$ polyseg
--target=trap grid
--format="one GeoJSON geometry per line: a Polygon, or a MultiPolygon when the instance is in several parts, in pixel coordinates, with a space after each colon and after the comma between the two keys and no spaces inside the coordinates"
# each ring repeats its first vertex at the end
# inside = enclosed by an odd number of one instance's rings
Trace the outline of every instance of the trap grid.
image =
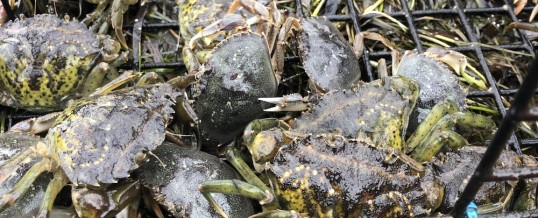
{"type": "MultiPolygon", "coordinates": [[[[533,66],[529,71],[527,78],[517,87],[501,88],[497,83],[497,79],[492,73],[486,58],[487,53],[498,52],[498,48],[522,52],[534,56],[535,47],[524,32],[518,29],[511,31],[518,42],[489,46],[481,46],[476,24],[468,18],[478,16],[506,16],[510,22],[520,21],[514,12],[514,8],[509,0],[500,0],[483,8],[469,6],[468,2],[450,1],[441,9],[435,9],[423,2],[421,6],[414,10],[410,10],[406,0],[400,0],[401,11],[386,13],[390,16],[403,23],[409,28],[407,34],[414,44],[414,49],[421,53],[426,50],[425,40],[420,37],[419,28],[415,25],[420,17],[431,17],[445,19],[457,19],[463,28],[463,31],[469,42],[465,45],[450,47],[451,50],[474,56],[477,62],[477,69],[485,76],[489,91],[472,91],[468,93],[468,98],[488,98],[494,101],[497,111],[503,119],[496,134],[489,147],[475,174],[468,184],[454,208],[452,215],[461,216],[483,182],[523,178],[538,177],[538,168],[507,169],[509,170],[491,172],[495,162],[507,143],[514,150],[520,154],[522,147],[538,145],[538,138],[527,138],[517,137],[514,131],[518,121],[538,121],[538,111],[528,110],[527,105],[531,98],[537,98],[535,90],[538,83],[538,74],[532,72],[538,72],[538,59],[534,60],[533,66]],[[509,109],[504,106],[501,97],[510,97],[512,105],[509,109]]],[[[142,41],[142,33],[159,31],[169,29],[178,30],[178,22],[160,23],[148,23],[144,18],[151,4],[145,4],[140,6],[135,22],[124,26],[123,30],[131,33],[133,50],[138,52],[142,41]]],[[[365,48],[360,61],[362,72],[362,80],[371,81],[379,78],[376,68],[371,64],[371,60],[386,59],[391,61],[391,52],[386,49],[371,49],[365,48]]],[[[353,0],[341,0],[342,3],[347,3],[349,15],[327,15],[328,20],[335,22],[344,22],[350,24],[356,33],[361,32],[361,25],[380,15],[374,14],[361,15],[354,5],[353,0]]],[[[182,62],[138,63],[140,54],[134,52],[134,61],[123,66],[121,68],[141,70],[161,68],[184,71],[185,67],[182,62]]],[[[8,128],[18,121],[38,116],[35,114],[0,106],[0,116],[5,116],[7,121],[4,125],[8,128]]],[[[301,0],[296,0],[296,17],[306,17],[301,5],[301,0]]],[[[298,63],[299,57],[295,56],[289,56],[285,58],[285,63],[298,63]]],[[[538,211],[517,212],[520,215],[538,215],[538,211]]],[[[530,14],[534,7],[528,6],[523,8],[522,13],[530,14]]]]}

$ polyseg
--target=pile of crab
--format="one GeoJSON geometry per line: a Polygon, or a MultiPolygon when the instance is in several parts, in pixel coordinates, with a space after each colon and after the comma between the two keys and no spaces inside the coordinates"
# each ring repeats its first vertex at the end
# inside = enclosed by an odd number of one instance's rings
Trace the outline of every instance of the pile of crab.
{"type": "MultiPolygon", "coordinates": [[[[189,72],[165,81],[159,80],[155,73],[125,71],[120,74],[115,68],[127,60],[129,51],[122,51],[123,38],[96,34],[80,22],[51,15],[40,15],[10,22],[0,28],[0,104],[31,111],[52,113],[18,123],[0,136],[0,216],[54,216],[106,217],[118,215],[196,217],[243,217],[252,216],[299,217],[417,216],[448,213],[485,151],[484,146],[470,146],[469,140],[479,137],[481,142],[495,131],[495,123],[490,117],[468,111],[465,103],[466,91],[461,87],[455,74],[465,69],[466,57],[454,51],[434,48],[422,54],[407,52],[393,74],[370,82],[362,82],[357,54],[334,24],[322,17],[296,18],[278,10],[273,0],[266,5],[251,0],[219,1],[178,1],[181,36],[185,42],[182,53],[189,72]],[[290,41],[297,43],[302,65],[309,78],[310,93],[306,98],[296,93],[275,98],[284,71],[286,44],[290,41]],[[172,125],[195,132],[197,141],[184,140],[172,125]],[[303,111],[280,118],[258,119],[270,112],[303,111]],[[199,147],[212,152],[224,151],[227,163],[210,154],[199,151],[199,147]],[[260,206],[254,206],[248,198],[257,200],[260,206]]],[[[536,179],[522,181],[495,182],[484,185],[475,199],[481,213],[501,212],[511,208],[525,210],[535,208],[536,179]]],[[[538,164],[533,157],[506,151],[499,159],[497,168],[507,168],[538,164]]],[[[109,3],[123,11],[138,1],[100,1],[101,10],[109,3]]]]}

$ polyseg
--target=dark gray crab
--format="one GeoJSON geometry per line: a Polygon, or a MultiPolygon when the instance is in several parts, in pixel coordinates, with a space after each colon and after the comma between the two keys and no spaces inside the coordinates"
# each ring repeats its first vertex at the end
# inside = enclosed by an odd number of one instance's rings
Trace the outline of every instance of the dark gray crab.
{"type": "MultiPolygon", "coordinates": [[[[61,188],[69,182],[73,183],[76,187],[84,187],[97,190],[106,189],[108,185],[117,183],[119,179],[129,177],[129,172],[137,168],[139,163],[143,160],[146,153],[154,149],[164,141],[166,128],[172,117],[174,100],[181,95],[181,91],[167,83],[121,89],[107,93],[109,89],[117,84],[132,79],[140,74],[131,75],[128,71],[110,85],[106,86],[89,97],[76,101],[65,110],[56,118],[45,139],[31,146],[0,166],[0,182],[4,182],[19,168],[19,164],[26,159],[41,158],[24,175],[13,189],[4,194],[0,202],[0,208],[4,209],[15,202],[29,187],[38,176],[47,170],[55,176],[47,186],[47,195],[44,199],[39,212],[45,214],[50,211],[53,201],[61,188]]],[[[14,129],[27,126],[21,125],[14,129]]]]}
{"type": "MultiPolygon", "coordinates": [[[[218,215],[198,190],[198,185],[205,181],[213,179],[239,179],[239,175],[228,165],[216,157],[199,151],[183,148],[171,143],[165,143],[157,147],[153,152],[154,156],[148,157],[147,162],[142,164],[141,167],[134,171],[132,178],[139,181],[141,185],[148,189],[151,194],[151,198],[168,210],[175,217],[216,217],[218,215]]],[[[215,195],[216,200],[220,205],[224,205],[225,211],[233,217],[248,217],[254,213],[252,204],[245,198],[241,196],[221,195],[215,195]]]]}
{"type": "Polygon", "coordinates": [[[300,20],[299,37],[299,50],[301,54],[301,58],[305,71],[309,77],[312,90],[326,92],[330,90],[340,90],[349,89],[357,85],[361,77],[361,73],[358,61],[353,50],[347,41],[333,23],[329,21],[324,17],[311,17],[300,20]]]}
{"type": "Polygon", "coordinates": [[[70,21],[69,18],[61,19],[53,15],[42,14],[34,17],[7,23],[0,28],[0,66],[0,104],[23,109],[40,112],[47,112],[64,108],[68,100],[76,98],[93,91],[99,86],[105,72],[125,61],[126,53],[118,57],[118,53],[120,48],[118,43],[104,36],[97,36],[84,25],[76,21],[70,21]],[[110,65],[104,62],[110,62],[110,65]]]}
{"type": "Polygon", "coordinates": [[[219,44],[212,52],[200,75],[199,88],[200,92],[196,97],[194,107],[200,120],[199,126],[204,138],[217,143],[225,143],[234,139],[250,121],[260,117],[267,105],[256,99],[266,96],[274,96],[276,92],[276,81],[271,68],[270,57],[264,38],[258,34],[249,33],[236,35],[219,44]]]}

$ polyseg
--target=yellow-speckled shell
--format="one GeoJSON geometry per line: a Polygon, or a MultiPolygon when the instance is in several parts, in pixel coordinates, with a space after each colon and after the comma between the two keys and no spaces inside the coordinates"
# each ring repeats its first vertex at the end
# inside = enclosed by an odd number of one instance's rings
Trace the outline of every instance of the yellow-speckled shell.
{"type": "Polygon", "coordinates": [[[232,2],[233,1],[227,0],[209,0],[205,1],[191,0],[181,0],[178,2],[179,8],[179,21],[181,36],[185,39],[183,40],[188,40],[197,33],[210,24],[211,24],[221,18],[225,15],[232,2]]]}
{"type": "Polygon", "coordinates": [[[385,162],[387,153],[367,143],[351,140],[347,140],[342,137],[310,136],[304,139],[299,139],[281,148],[271,163],[269,170],[274,176],[272,184],[281,203],[287,210],[294,210],[312,217],[409,217],[417,215],[423,215],[427,213],[423,203],[427,195],[421,185],[419,175],[413,172],[409,165],[400,159],[393,162],[385,162]]]}
{"type": "Polygon", "coordinates": [[[99,51],[99,42],[96,36],[81,23],[74,21],[67,21],[52,15],[36,15],[35,17],[8,23],[0,28],[0,104],[33,111],[51,111],[63,107],[64,103],[79,93],[92,61],[99,51]]]}

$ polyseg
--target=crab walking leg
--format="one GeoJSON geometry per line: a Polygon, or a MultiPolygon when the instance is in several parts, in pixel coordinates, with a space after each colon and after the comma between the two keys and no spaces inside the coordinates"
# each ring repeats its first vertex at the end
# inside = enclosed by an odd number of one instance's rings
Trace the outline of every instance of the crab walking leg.
{"type": "Polygon", "coordinates": [[[239,6],[241,6],[247,10],[248,11],[259,16],[263,19],[265,18],[266,19],[270,17],[269,12],[266,7],[262,4],[256,1],[252,0],[234,0],[234,1],[231,5],[228,11],[228,14],[232,14],[236,11],[239,6]]]}
{"type": "Polygon", "coordinates": [[[5,210],[8,207],[14,204],[31,186],[38,176],[47,170],[50,164],[48,161],[43,160],[33,165],[25,174],[12,190],[4,194],[0,200],[0,212],[5,210]]]}
{"type": "Polygon", "coordinates": [[[115,78],[119,77],[119,73],[117,72],[116,68],[128,61],[128,52],[122,52],[119,56],[115,57],[115,60],[111,63],[102,62],[93,67],[86,79],[82,91],[82,96],[86,97],[99,88],[104,80],[105,76],[109,78],[115,78]]]}
{"type": "Polygon", "coordinates": [[[424,162],[429,161],[441,151],[446,144],[453,148],[460,148],[466,145],[467,141],[463,137],[457,133],[452,131],[442,131],[440,132],[436,132],[432,134],[430,138],[420,145],[411,153],[411,157],[420,162],[424,162]]]}
{"type": "Polygon", "coordinates": [[[59,172],[54,174],[54,178],[50,181],[45,192],[44,197],[40,206],[40,209],[37,217],[49,217],[49,215],[52,210],[53,205],[57,195],[68,182],[68,179],[64,173],[59,172]]]}
{"type": "Polygon", "coordinates": [[[37,144],[26,149],[8,160],[7,160],[0,165],[0,183],[2,183],[12,175],[17,170],[22,166],[21,162],[22,163],[29,161],[38,156],[46,153],[48,148],[46,144],[42,142],[38,142],[37,144]]]}
{"type": "Polygon", "coordinates": [[[302,215],[292,210],[289,211],[285,210],[273,210],[275,211],[270,211],[262,212],[248,217],[251,218],[294,218],[307,217],[306,215],[302,215]]]}
{"type": "Polygon", "coordinates": [[[4,162],[0,165],[0,183],[2,183],[12,175],[16,171],[23,165],[19,163],[21,163],[25,161],[23,160],[30,159],[28,160],[35,158],[37,155],[33,149],[26,149],[18,154],[12,158],[4,162]]]}
{"type": "Polygon", "coordinates": [[[159,78],[157,73],[153,72],[146,72],[148,73],[144,73],[136,83],[135,87],[136,86],[141,86],[155,84],[158,82],[158,78],[159,78]]]}
{"type": "Polygon", "coordinates": [[[299,19],[292,17],[288,17],[280,30],[274,51],[271,49],[272,55],[272,64],[275,69],[275,74],[277,78],[277,81],[280,81],[281,77],[284,67],[284,60],[285,46],[288,39],[291,36],[290,31],[294,29],[300,29],[300,23],[299,19]]]}
{"type": "Polygon", "coordinates": [[[429,130],[413,152],[411,156],[420,161],[428,161],[447,145],[454,149],[460,148],[467,144],[466,140],[457,133],[451,130],[457,125],[461,130],[462,128],[471,129],[490,130],[495,127],[494,121],[490,118],[486,116],[469,112],[457,112],[455,113],[446,115],[443,117],[429,130]]]}
{"type": "Polygon", "coordinates": [[[198,72],[203,65],[200,63],[205,63],[208,55],[206,51],[194,52],[195,43],[199,40],[208,37],[214,36],[219,34],[223,31],[235,29],[248,29],[249,26],[242,16],[237,14],[227,14],[221,19],[207,26],[191,38],[186,46],[185,45],[182,51],[182,56],[186,65],[187,69],[190,74],[194,74],[198,72]]]}
{"type": "Polygon", "coordinates": [[[126,71],[118,77],[113,80],[107,84],[98,89],[97,89],[92,93],[88,96],[90,97],[100,95],[104,95],[117,88],[122,85],[126,84],[126,83],[134,80],[141,77],[144,74],[140,73],[134,73],[131,71],[126,71]]]}
{"type": "Polygon", "coordinates": [[[134,5],[139,1],[137,0],[114,0],[111,7],[112,12],[111,13],[111,24],[113,28],[115,31],[117,37],[121,44],[124,48],[128,48],[122,29],[123,23],[123,16],[125,12],[126,12],[130,5],[134,5]]]}
{"type": "Polygon", "coordinates": [[[267,195],[271,194],[271,197],[267,196],[267,198],[272,200],[266,200],[262,203],[261,201],[263,211],[275,210],[281,207],[280,206],[277,199],[275,199],[269,191],[269,187],[259,179],[245,162],[240,156],[238,150],[232,147],[228,147],[226,153],[226,158],[235,168],[247,182],[255,186],[264,191],[267,195]]]}
{"type": "Polygon", "coordinates": [[[452,101],[446,100],[434,106],[420,125],[416,129],[414,133],[407,139],[406,144],[406,153],[408,153],[417,147],[430,131],[439,121],[441,119],[448,114],[452,114],[458,111],[456,103],[452,101]]]}
{"type": "Polygon", "coordinates": [[[217,180],[207,181],[199,185],[199,189],[202,194],[221,216],[228,217],[223,210],[213,198],[210,193],[216,193],[231,194],[240,195],[257,200],[263,205],[266,201],[267,202],[273,201],[274,196],[270,192],[266,190],[265,191],[257,187],[246,182],[234,179],[235,180],[217,180]]]}

